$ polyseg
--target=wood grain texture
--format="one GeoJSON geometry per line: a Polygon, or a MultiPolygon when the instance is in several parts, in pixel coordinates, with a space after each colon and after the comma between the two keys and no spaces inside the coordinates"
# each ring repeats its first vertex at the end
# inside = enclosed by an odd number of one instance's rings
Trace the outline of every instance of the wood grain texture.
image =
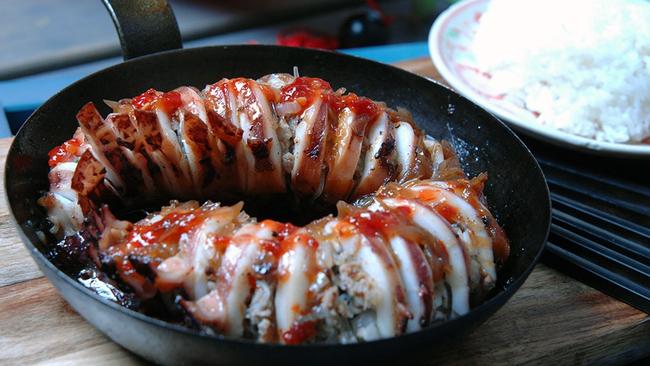
{"type": "Polygon", "coordinates": [[[44,362],[64,361],[72,357],[75,362],[94,362],[98,360],[109,360],[113,361],[134,360],[135,358],[115,344],[111,342],[82,319],[56,292],[53,286],[44,278],[40,278],[0,288],[0,322],[2,330],[0,341],[0,364],[28,364],[44,362]]]}
{"type": "Polygon", "coordinates": [[[12,139],[3,137],[0,141],[0,180],[3,184],[0,184],[0,271],[0,287],[36,278],[43,276],[33,260],[32,260],[18,235],[17,231],[10,214],[5,192],[4,180],[6,156],[11,143],[12,139]]]}
{"type": "MultiPolygon", "coordinates": [[[[426,357],[429,365],[532,364],[620,364],[650,356],[650,319],[646,314],[574,280],[540,263],[523,286],[508,303],[484,324],[444,352],[426,357]]],[[[75,313],[56,292],[52,286],[40,273],[22,245],[10,220],[5,200],[0,205],[0,234],[3,238],[0,247],[0,364],[52,363],[61,364],[115,364],[123,365],[140,364],[144,362],[104,337],[75,313]]],[[[439,79],[428,58],[399,65],[434,79],[439,79]]],[[[4,171],[4,160],[10,139],[0,140],[0,171],[4,171]]]]}

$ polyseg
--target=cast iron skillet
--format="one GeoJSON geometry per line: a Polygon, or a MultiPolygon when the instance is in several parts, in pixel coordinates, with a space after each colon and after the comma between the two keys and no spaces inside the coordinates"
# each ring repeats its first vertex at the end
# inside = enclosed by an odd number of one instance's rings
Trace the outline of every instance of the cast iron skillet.
{"type": "Polygon", "coordinates": [[[268,46],[220,46],[180,50],[180,39],[173,14],[164,0],[141,2],[125,0],[105,0],[120,34],[125,59],[151,53],[102,70],[75,83],[56,94],[30,116],[13,141],[7,159],[5,181],[8,201],[26,247],[43,272],[63,296],[84,318],[117,343],[149,360],[161,363],[211,363],[230,364],[287,363],[332,364],[389,359],[396,356],[409,359],[417,354],[433,357],[444,341],[455,340],[483,322],[509,299],[525,280],[537,261],[546,241],[550,220],[549,194],[542,172],[526,147],[503,123],[471,102],[439,84],[390,66],[340,54],[314,50],[268,46]],[[103,99],[115,100],[136,95],[151,87],[161,90],[169,90],[181,85],[203,86],[225,77],[245,76],[255,78],[274,72],[289,72],[297,65],[301,74],[326,79],[335,89],[342,86],[356,93],[410,110],[419,126],[432,136],[450,140],[459,152],[465,171],[473,176],[486,171],[489,175],[486,193],[491,209],[511,239],[512,253],[507,263],[498,274],[498,285],[488,300],[465,316],[433,326],[419,332],[363,344],[286,346],[257,344],[250,341],[205,335],[134,312],[102,298],[56,268],[44,255],[46,249],[35,233],[34,223],[44,220],[45,213],[35,202],[48,187],[47,152],[70,137],[77,126],[75,115],[79,108],[89,100],[100,106],[103,99]]]}

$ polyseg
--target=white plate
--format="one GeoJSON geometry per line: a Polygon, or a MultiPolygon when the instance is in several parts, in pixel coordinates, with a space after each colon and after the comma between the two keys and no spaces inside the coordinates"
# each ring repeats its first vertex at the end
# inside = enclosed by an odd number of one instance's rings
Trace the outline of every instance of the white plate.
{"type": "Polygon", "coordinates": [[[504,99],[490,94],[489,78],[475,66],[475,59],[469,47],[477,30],[480,17],[487,7],[489,0],[464,0],[450,7],[437,18],[430,31],[428,43],[430,55],[437,70],[453,89],[507,122],[515,129],[529,136],[572,149],[611,156],[643,158],[650,158],[650,144],[627,144],[603,142],[571,134],[542,125],[536,122],[531,112],[504,99]]]}

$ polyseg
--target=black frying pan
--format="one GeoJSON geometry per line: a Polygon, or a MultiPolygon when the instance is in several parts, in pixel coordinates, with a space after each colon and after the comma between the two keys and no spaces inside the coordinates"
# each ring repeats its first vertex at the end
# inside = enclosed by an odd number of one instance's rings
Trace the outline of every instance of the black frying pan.
{"type": "Polygon", "coordinates": [[[484,321],[507,301],[522,284],[533,268],[546,242],[550,220],[549,194],[542,172],[526,147],[503,123],[465,98],[438,84],[391,66],[330,52],[270,46],[220,46],[160,52],[156,51],[180,48],[180,39],[174,17],[164,0],[137,2],[126,0],[105,0],[119,31],[125,59],[146,54],[88,76],[59,92],[32,114],[18,133],[8,154],[6,168],[6,190],[11,209],[26,247],[43,272],[63,296],[84,318],[117,343],[149,360],[162,363],[210,363],[233,364],[282,363],[336,364],[359,361],[387,360],[397,355],[411,358],[415,351],[433,358],[437,347],[447,341],[457,339],[484,321]],[[342,86],[356,93],[410,110],[419,126],[432,136],[451,140],[460,155],[465,171],[473,176],[486,171],[489,175],[486,193],[491,209],[511,239],[511,256],[498,275],[498,285],[486,302],[462,317],[432,326],[419,332],[363,344],[286,346],[257,344],[251,341],[205,335],[128,310],[99,296],[62,272],[46,259],[44,246],[35,233],[34,224],[44,219],[45,213],[35,202],[48,187],[47,151],[69,138],[77,126],[75,115],[79,108],[89,100],[100,106],[103,99],[116,100],[138,94],[150,87],[167,91],[181,85],[202,86],[225,77],[244,76],[254,78],[273,72],[289,72],[297,65],[301,74],[326,79],[336,88],[342,86]]]}

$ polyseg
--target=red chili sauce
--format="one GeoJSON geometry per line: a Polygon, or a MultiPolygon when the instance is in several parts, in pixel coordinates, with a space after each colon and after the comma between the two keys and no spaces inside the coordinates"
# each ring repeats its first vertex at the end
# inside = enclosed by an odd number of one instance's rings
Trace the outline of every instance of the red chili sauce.
{"type": "Polygon", "coordinates": [[[292,345],[300,344],[312,338],[316,335],[317,331],[317,320],[311,320],[292,324],[290,329],[286,331],[282,334],[282,338],[285,344],[292,345]]]}
{"type": "Polygon", "coordinates": [[[68,162],[77,156],[81,145],[81,143],[77,138],[73,138],[56,147],[49,151],[48,155],[49,159],[48,164],[51,169],[60,163],[68,162]]]}
{"type": "Polygon", "coordinates": [[[370,120],[374,119],[379,114],[380,110],[377,104],[368,98],[360,97],[353,93],[350,93],[346,95],[338,98],[334,101],[333,106],[337,113],[341,110],[347,107],[358,117],[364,117],[370,120]]]}
{"type": "Polygon", "coordinates": [[[297,102],[302,107],[300,113],[314,102],[316,98],[324,97],[334,110],[338,113],[344,108],[348,108],[358,116],[364,118],[373,119],[378,115],[380,110],[376,103],[369,99],[364,97],[360,97],[353,93],[342,96],[335,95],[329,83],[319,78],[299,77],[292,83],[281,88],[280,102],[297,102]]]}
{"type": "Polygon", "coordinates": [[[333,92],[329,83],[319,78],[297,77],[292,83],[281,88],[280,93],[280,102],[297,102],[301,107],[299,114],[303,112],[307,108],[314,103],[315,99],[333,95],[333,92]]]}
{"type": "Polygon", "coordinates": [[[147,91],[133,98],[131,103],[134,108],[146,110],[150,111],[156,108],[160,108],[170,115],[182,106],[182,101],[180,93],[173,91],[163,93],[155,90],[156,89],[148,89],[147,91]]]}

